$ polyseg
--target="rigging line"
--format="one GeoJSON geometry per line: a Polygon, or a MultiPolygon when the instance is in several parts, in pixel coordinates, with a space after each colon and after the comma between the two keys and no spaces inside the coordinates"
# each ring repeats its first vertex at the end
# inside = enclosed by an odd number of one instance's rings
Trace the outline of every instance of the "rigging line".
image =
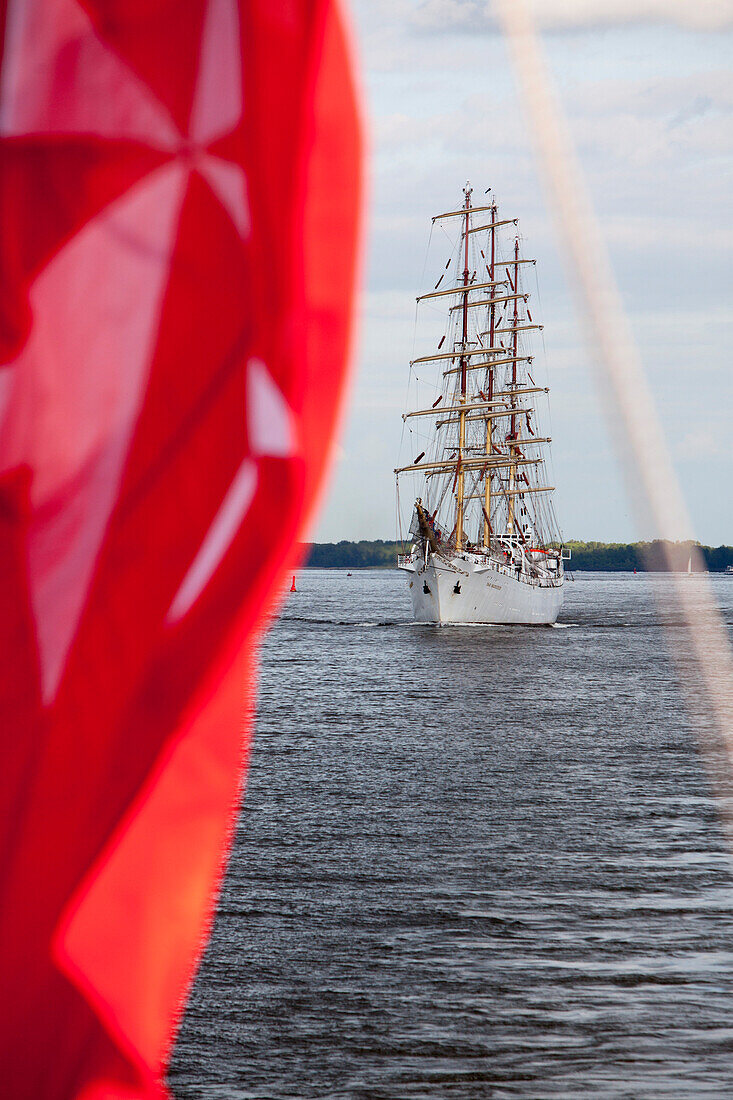
{"type": "MultiPolygon", "coordinates": [[[[444,312],[439,305],[435,304],[431,300],[427,300],[427,303],[423,305],[423,310],[429,310],[436,313],[442,317],[444,316],[444,312]]],[[[425,303],[426,300],[423,297],[422,301],[425,303]]],[[[415,303],[419,306],[420,303],[415,303]]]]}
{"type": "Polygon", "coordinates": [[[395,474],[396,481],[395,492],[396,498],[396,515],[397,525],[396,523],[398,537],[402,547],[403,553],[405,552],[404,541],[402,534],[401,507],[400,499],[399,474],[395,474]]]}
{"type": "MultiPolygon", "coordinates": [[[[410,387],[412,382],[413,370],[412,361],[415,357],[417,331],[418,313],[418,305],[416,302],[413,329],[413,336],[411,362],[408,371],[407,383],[404,406],[405,411],[409,410],[410,396],[410,387]]],[[[400,438],[400,456],[402,452],[406,422],[403,420],[402,428],[400,438]]]]}
{"type": "Polygon", "coordinates": [[[449,481],[445,480],[442,491],[439,496],[437,507],[438,511],[442,507],[444,502],[448,487],[448,482],[449,481]]]}
{"type": "MultiPolygon", "coordinates": [[[[549,363],[544,328],[540,332],[543,354],[543,363],[545,378],[545,384],[548,390],[545,396],[545,410],[547,418],[549,436],[554,439],[554,430],[552,416],[552,404],[549,399],[549,386],[550,382],[549,363]]],[[[557,484],[554,463],[554,454],[551,450],[549,457],[549,465],[553,484],[557,484]]],[[[535,280],[537,285],[540,316],[544,316],[541,303],[537,270],[535,265],[535,280]]],[[[554,524],[559,535],[561,533],[558,520],[554,512],[554,502],[550,500],[549,505],[553,510],[554,524]]]]}
{"type": "MultiPolygon", "coordinates": [[[[456,247],[456,242],[454,238],[452,238],[448,232],[444,223],[440,221],[440,228],[446,238],[451,246],[451,252],[455,251],[456,247]]],[[[432,234],[432,228],[431,231],[432,234]]]]}
{"type": "Polygon", "coordinates": [[[434,228],[434,224],[432,221],[427,246],[425,252],[423,266],[421,274],[420,285],[422,286],[424,282],[433,233],[434,228]]]}
{"type": "MultiPolygon", "coordinates": [[[[450,246],[450,260],[447,267],[450,267],[460,255],[460,237],[457,242],[450,237],[443,223],[439,225],[450,246]]],[[[431,229],[431,236],[432,234],[432,227],[431,229]]]]}
{"type": "MultiPolygon", "coordinates": [[[[543,355],[542,355],[546,386],[549,392],[550,377],[549,370],[549,360],[544,329],[540,329],[540,335],[543,355]]],[[[535,287],[539,317],[544,317],[544,313],[537,265],[532,265],[534,270],[535,287]]],[[[548,435],[554,439],[554,429],[552,417],[552,405],[550,401],[548,391],[545,395],[545,414],[547,418],[548,430],[548,435]]],[[[559,525],[555,512],[553,499],[539,502],[543,507],[547,504],[548,514],[547,518],[552,521],[551,525],[560,533],[559,525]]],[[[552,484],[557,484],[554,463],[554,454],[551,448],[548,462],[552,484]]]]}
{"type": "Polygon", "coordinates": [[[413,329],[413,338],[411,360],[415,358],[416,343],[417,337],[418,311],[419,304],[416,300],[415,307],[413,329]]]}

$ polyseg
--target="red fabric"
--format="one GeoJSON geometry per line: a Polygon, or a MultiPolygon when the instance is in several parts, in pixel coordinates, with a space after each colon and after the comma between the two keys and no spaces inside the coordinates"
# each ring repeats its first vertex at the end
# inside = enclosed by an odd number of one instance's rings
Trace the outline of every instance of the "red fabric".
{"type": "Polygon", "coordinates": [[[351,71],[338,11],[326,0],[11,0],[1,8],[0,187],[0,723],[3,757],[0,775],[0,1061],[3,1096],[26,1097],[158,1097],[173,1030],[207,932],[241,782],[249,727],[256,634],[272,605],[321,483],[342,395],[354,278],[360,183],[360,140],[351,71]]]}

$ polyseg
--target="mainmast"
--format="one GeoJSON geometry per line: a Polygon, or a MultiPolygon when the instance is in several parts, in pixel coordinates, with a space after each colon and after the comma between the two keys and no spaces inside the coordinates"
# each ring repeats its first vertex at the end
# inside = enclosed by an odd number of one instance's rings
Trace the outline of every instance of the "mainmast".
{"type": "MultiPolygon", "coordinates": [[[[512,391],[516,389],[517,381],[518,328],[519,262],[519,239],[516,237],[514,253],[514,282],[513,289],[514,295],[512,353],[514,361],[512,365],[512,391]]],[[[516,463],[513,462],[509,470],[509,489],[507,505],[507,530],[510,535],[514,533],[515,513],[516,463]]],[[[517,459],[517,449],[516,414],[512,413],[511,422],[509,452],[512,459],[517,459]]],[[[516,409],[516,396],[513,391],[511,401],[512,409],[516,409]]]]}
{"type": "Polygon", "coordinates": [[[468,248],[470,225],[470,199],[472,191],[468,182],[464,190],[465,198],[464,255],[462,317],[462,335],[460,367],[461,375],[460,402],[463,407],[460,413],[456,497],[456,550],[461,551],[463,544],[464,486],[463,458],[465,447],[466,414],[465,409],[467,395],[467,356],[468,324],[469,252],[468,248]]]}
{"type": "MultiPolygon", "coordinates": [[[[483,529],[484,533],[483,544],[487,549],[490,545],[491,527],[490,519],[491,515],[491,471],[487,469],[485,477],[485,495],[483,507],[484,517],[483,529]]],[[[496,204],[492,199],[491,214],[489,279],[493,284],[495,277],[496,204]]],[[[494,348],[495,312],[496,308],[495,297],[495,289],[493,285],[490,292],[491,304],[489,310],[489,347],[494,348]]],[[[487,419],[486,428],[486,452],[488,458],[492,455],[492,449],[493,419],[487,419]]],[[[488,375],[488,388],[487,397],[490,402],[493,398],[494,378],[494,368],[489,366],[488,375]]]]}

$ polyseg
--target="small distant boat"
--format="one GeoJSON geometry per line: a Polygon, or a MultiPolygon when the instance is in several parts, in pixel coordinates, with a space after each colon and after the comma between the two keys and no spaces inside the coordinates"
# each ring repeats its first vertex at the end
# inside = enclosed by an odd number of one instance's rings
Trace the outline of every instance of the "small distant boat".
{"type": "Polygon", "coordinates": [[[687,569],[687,574],[690,575],[692,574],[691,558],[691,554],[688,558],[687,569]]]}
{"type": "Polygon", "coordinates": [[[725,570],[726,575],[727,574],[733,574],[733,565],[728,565],[725,570]]]}

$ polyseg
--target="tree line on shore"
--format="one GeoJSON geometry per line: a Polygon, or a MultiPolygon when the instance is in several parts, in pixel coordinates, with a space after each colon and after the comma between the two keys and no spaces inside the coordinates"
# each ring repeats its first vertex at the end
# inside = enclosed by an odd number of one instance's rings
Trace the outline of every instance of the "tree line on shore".
{"type": "MultiPolygon", "coordinates": [[[[572,560],[565,565],[569,570],[588,571],[667,571],[662,541],[629,544],[571,541],[564,543],[572,552],[572,560]]],[[[409,548],[398,542],[379,540],[353,542],[343,540],[337,543],[316,543],[303,545],[303,565],[308,567],[353,569],[395,567],[397,554],[404,552],[409,548]]],[[[721,572],[733,564],[733,546],[710,547],[696,544],[710,572],[721,572]]],[[[672,555],[673,570],[686,571],[692,543],[687,542],[666,543],[672,555]]]]}

